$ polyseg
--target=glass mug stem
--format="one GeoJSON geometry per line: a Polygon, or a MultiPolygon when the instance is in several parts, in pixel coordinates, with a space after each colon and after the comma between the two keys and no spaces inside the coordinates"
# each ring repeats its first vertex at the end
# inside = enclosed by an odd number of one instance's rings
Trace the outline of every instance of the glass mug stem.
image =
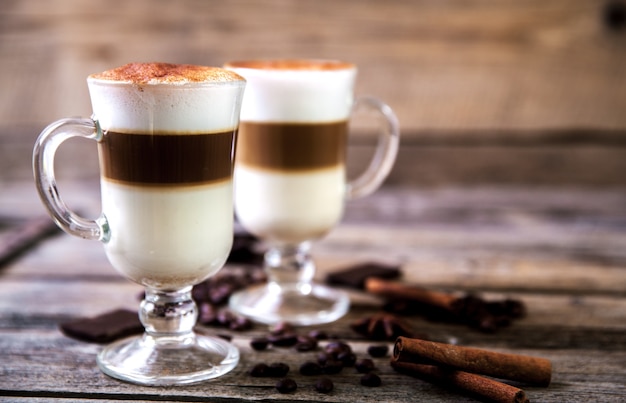
{"type": "Polygon", "coordinates": [[[86,239],[106,242],[110,235],[107,221],[103,213],[97,220],[90,220],[82,217],[70,210],[58,193],[54,168],[54,156],[59,146],[65,141],[71,138],[76,137],[91,139],[98,141],[102,138],[102,131],[97,120],[82,118],[69,118],[56,121],[45,128],[42,132],[35,145],[33,155],[33,167],[36,187],[45,207],[55,221],[66,233],[86,239]]]}
{"type": "Polygon", "coordinates": [[[266,271],[268,275],[268,281],[277,285],[289,283],[298,283],[303,285],[311,282],[315,273],[315,267],[310,252],[311,246],[311,242],[305,242],[295,245],[283,245],[271,247],[264,255],[264,262],[266,271]]]}

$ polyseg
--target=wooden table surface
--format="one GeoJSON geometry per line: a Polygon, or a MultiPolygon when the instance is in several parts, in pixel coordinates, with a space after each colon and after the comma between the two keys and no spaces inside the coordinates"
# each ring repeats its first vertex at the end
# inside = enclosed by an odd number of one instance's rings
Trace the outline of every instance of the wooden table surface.
{"type": "MultiPolygon", "coordinates": [[[[626,145],[626,28],[607,22],[607,4],[621,1],[535,0],[490,2],[390,0],[381,3],[352,0],[205,2],[186,0],[171,2],[93,0],[5,1],[0,8],[0,179],[0,250],[13,231],[31,218],[45,215],[32,183],[31,154],[36,135],[51,121],[66,116],[91,115],[85,76],[133,61],[161,61],[215,65],[241,58],[306,57],[347,59],[360,66],[356,94],[375,94],[390,104],[399,116],[403,134],[399,157],[385,187],[373,196],[349,203],[343,223],[314,248],[320,281],[328,273],[358,262],[379,261],[401,265],[404,283],[454,292],[475,292],[487,298],[513,297],[526,303],[529,315],[495,334],[485,334],[460,325],[429,321],[419,316],[404,318],[416,329],[434,339],[549,358],[553,364],[553,382],[546,388],[522,386],[532,402],[626,401],[626,145]]],[[[327,396],[312,391],[312,380],[297,374],[297,365],[312,355],[281,348],[258,353],[249,348],[249,340],[268,331],[261,325],[243,333],[207,328],[209,332],[230,333],[242,354],[240,365],[223,378],[192,386],[165,388],[140,387],[110,379],[97,369],[95,358],[101,346],[70,339],[59,332],[59,323],[123,308],[137,310],[140,288],[119,276],[107,261],[101,244],[57,233],[0,267],[0,401],[215,401],[458,402],[473,398],[392,371],[386,359],[375,360],[384,383],[378,388],[361,388],[355,371],[345,370],[334,378],[335,390],[327,396]],[[252,378],[246,372],[257,362],[288,362],[300,387],[295,394],[281,395],[274,390],[272,380],[252,378]]],[[[57,159],[60,189],[70,205],[94,217],[99,213],[97,156],[92,141],[64,144],[57,159]]],[[[320,328],[348,340],[362,357],[369,342],[349,329],[350,322],[379,311],[381,302],[361,293],[352,293],[352,308],[345,318],[320,328]]],[[[370,157],[375,141],[365,134],[351,139],[349,171],[357,172],[370,157]]]]}
{"type": "MultiPolygon", "coordinates": [[[[314,251],[319,267],[317,278],[323,280],[327,273],[357,262],[376,261],[401,265],[404,282],[430,288],[461,292],[472,291],[488,299],[506,296],[523,300],[529,312],[526,317],[495,333],[487,334],[459,325],[429,321],[417,315],[404,318],[416,329],[434,339],[500,351],[534,355],[552,360],[553,376],[549,387],[522,386],[532,402],[596,401],[611,402],[626,401],[626,191],[602,189],[510,187],[448,187],[424,189],[413,187],[385,187],[373,196],[349,203],[344,220],[327,238],[315,245],[314,251]]],[[[59,332],[59,323],[76,318],[92,316],[121,307],[137,310],[140,288],[118,276],[106,260],[101,244],[60,233],[48,238],[0,269],[0,401],[83,401],[135,400],[140,401],[229,401],[442,402],[475,401],[471,397],[392,371],[388,357],[375,359],[383,384],[376,389],[359,386],[359,374],[350,368],[333,377],[335,388],[328,396],[315,392],[312,378],[299,375],[296,367],[315,353],[297,353],[289,349],[276,348],[256,353],[249,345],[251,338],[268,333],[266,327],[259,325],[243,333],[205,327],[205,331],[230,334],[241,352],[241,362],[232,372],[221,378],[190,386],[145,388],[115,380],[99,372],[94,358],[102,346],[70,339],[59,332]],[[277,394],[271,378],[252,378],[246,373],[255,363],[285,361],[300,388],[292,395],[277,394]]],[[[9,232],[25,220],[44,213],[31,182],[5,183],[0,194],[1,244],[9,232]]],[[[380,310],[379,300],[355,291],[349,314],[335,323],[318,327],[350,343],[360,358],[372,342],[350,330],[349,323],[380,310]]],[[[95,215],[99,208],[96,184],[73,182],[64,185],[61,190],[70,205],[95,215]]]]}

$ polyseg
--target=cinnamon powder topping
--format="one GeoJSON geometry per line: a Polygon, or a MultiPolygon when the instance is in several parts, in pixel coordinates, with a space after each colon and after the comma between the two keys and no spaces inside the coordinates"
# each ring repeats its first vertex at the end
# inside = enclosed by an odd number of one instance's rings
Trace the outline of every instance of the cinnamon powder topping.
{"type": "Polygon", "coordinates": [[[222,68],[182,64],[156,63],[130,63],[123,66],[95,74],[90,75],[89,78],[94,79],[127,82],[139,84],[193,83],[200,82],[218,82],[245,81],[242,77],[231,71],[222,68]]]}

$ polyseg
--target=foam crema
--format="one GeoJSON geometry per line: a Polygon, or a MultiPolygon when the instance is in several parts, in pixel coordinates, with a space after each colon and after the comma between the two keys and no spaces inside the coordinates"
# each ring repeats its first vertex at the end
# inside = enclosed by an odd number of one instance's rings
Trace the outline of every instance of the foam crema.
{"type": "Polygon", "coordinates": [[[103,129],[122,132],[165,133],[201,133],[221,131],[232,129],[238,120],[233,117],[239,112],[241,92],[246,83],[242,77],[232,71],[215,67],[158,63],[132,63],[121,67],[89,76],[87,80],[94,113],[103,129]]]}
{"type": "Polygon", "coordinates": [[[262,60],[234,61],[225,64],[225,68],[231,70],[244,77],[248,83],[240,120],[262,122],[328,122],[346,120],[350,114],[353,103],[353,89],[357,72],[356,66],[350,63],[330,60],[315,60],[298,59],[294,60],[262,60]]]}
{"type": "Polygon", "coordinates": [[[105,248],[108,259],[119,272],[137,283],[159,290],[175,290],[200,282],[222,267],[232,246],[233,230],[233,193],[232,172],[234,161],[234,143],[245,80],[231,71],[210,67],[150,63],[128,65],[87,77],[94,115],[103,130],[103,136],[99,143],[102,207],[110,232],[105,248]]]}

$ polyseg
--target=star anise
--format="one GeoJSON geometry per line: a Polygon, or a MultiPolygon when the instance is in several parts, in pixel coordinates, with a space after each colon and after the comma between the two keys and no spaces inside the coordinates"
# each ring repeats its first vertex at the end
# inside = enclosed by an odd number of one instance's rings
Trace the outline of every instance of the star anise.
{"type": "Polygon", "coordinates": [[[390,314],[377,314],[357,320],[350,325],[351,329],[371,340],[385,340],[394,341],[398,336],[413,337],[415,336],[414,331],[403,321],[399,318],[390,314]]]}

